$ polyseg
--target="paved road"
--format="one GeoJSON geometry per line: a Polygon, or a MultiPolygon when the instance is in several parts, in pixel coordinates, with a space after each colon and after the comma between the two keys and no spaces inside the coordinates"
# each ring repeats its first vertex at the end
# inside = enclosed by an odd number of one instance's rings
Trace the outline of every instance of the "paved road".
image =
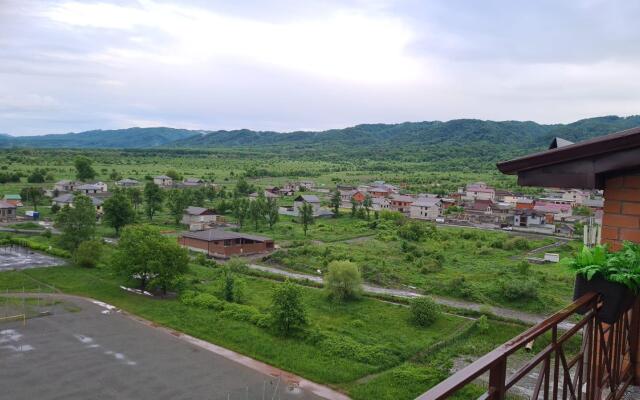
{"type": "MultiPolygon", "coordinates": [[[[437,303],[451,307],[481,312],[486,310],[497,316],[517,320],[529,324],[534,325],[545,320],[547,316],[528,313],[520,311],[500,307],[490,306],[466,301],[431,295],[430,295],[437,303]]],[[[319,276],[288,271],[273,267],[255,264],[247,264],[252,269],[263,271],[290,277],[294,279],[302,280],[306,279],[314,282],[323,283],[323,278],[319,276]]],[[[367,284],[363,284],[363,290],[368,293],[381,294],[404,298],[413,298],[423,296],[423,294],[415,291],[409,290],[385,288],[375,286],[367,284]]],[[[566,322],[560,324],[560,328],[566,330],[570,329],[574,324],[566,322]]]]}
{"type": "Polygon", "coordinates": [[[255,400],[276,398],[284,400],[334,398],[343,400],[348,398],[329,389],[230,351],[192,337],[158,327],[146,321],[131,317],[106,304],[66,295],[48,294],[65,302],[53,307],[53,315],[28,320],[26,326],[19,322],[4,322],[0,327],[0,398],[13,400],[50,399],[166,399],[255,400]]]}

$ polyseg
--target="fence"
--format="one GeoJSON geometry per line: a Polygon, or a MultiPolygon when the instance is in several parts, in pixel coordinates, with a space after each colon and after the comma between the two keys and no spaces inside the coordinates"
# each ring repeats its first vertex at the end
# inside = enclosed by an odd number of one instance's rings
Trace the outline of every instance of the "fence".
{"type": "Polygon", "coordinates": [[[502,400],[507,398],[509,389],[513,388],[519,381],[538,367],[537,379],[532,395],[528,398],[587,400],[617,400],[622,398],[628,386],[632,380],[636,363],[634,351],[638,345],[636,320],[631,321],[632,311],[625,313],[611,326],[598,321],[599,296],[594,293],[589,293],[577,300],[568,307],[477,360],[416,399],[417,400],[440,400],[452,396],[484,374],[488,372],[489,381],[487,390],[479,399],[502,400]],[[551,334],[551,339],[549,344],[510,376],[507,376],[507,361],[511,355],[546,334],[551,334]],[[558,327],[564,320],[576,317],[578,310],[588,310],[572,328],[561,334],[558,327]],[[581,336],[580,350],[575,354],[569,355],[567,344],[569,340],[581,336]]]}

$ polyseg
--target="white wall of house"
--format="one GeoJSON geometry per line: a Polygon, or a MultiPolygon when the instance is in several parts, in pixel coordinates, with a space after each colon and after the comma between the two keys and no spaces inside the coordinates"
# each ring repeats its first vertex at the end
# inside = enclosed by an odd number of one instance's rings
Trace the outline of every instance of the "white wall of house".
{"type": "Polygon", "coordinates": [[[415,219],[431,220],[435,220],[440,214],[440,207],[436,206],[431,206],[431,207],[412,205],[410,209],[410,218],[415,219]]]}

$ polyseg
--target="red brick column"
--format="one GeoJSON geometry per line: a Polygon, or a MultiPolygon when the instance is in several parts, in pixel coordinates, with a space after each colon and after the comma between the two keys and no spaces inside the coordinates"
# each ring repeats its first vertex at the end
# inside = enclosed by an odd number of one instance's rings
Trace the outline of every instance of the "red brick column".
{"type": "Polygon", "coordinates": [[[612,178],[606,180],[604,195],[605,200],[604,205],[604,213],[602,231],[602,242],[609,244],[609,249],[614,251],[620,249],[622,242],[626,240],[636,242],[640,242],[640,173],[633,175],[623,176],[612,178]]]}
{"type": "MultiPolygon", "coordinates": [[[[609,245],[609,249],[615,251],[620,249],[623,241],[640,242],[640,173],[631,174],[607,179],[605,183],[604,198],[604,211],[602,231],[602,242],[609,245]]],[[[635,383],[639,385],[640,381],[640,343],[638,339],[640,335],[640,304],[637,302],[632,312],[631,320],[632,340],[632,347],[636,347],[635,356],[630,359],[636,364],[635,383]]]]}

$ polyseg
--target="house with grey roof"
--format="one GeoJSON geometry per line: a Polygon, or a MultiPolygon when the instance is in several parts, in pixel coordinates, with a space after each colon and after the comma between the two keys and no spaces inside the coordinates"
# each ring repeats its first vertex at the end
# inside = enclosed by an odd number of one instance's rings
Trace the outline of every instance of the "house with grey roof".
{"type": "Polygon", "coordinates": [[[164,187],[168,187],[173,186],[173,182],[174,183],[172,178],[166,175],[161,175],[157,176],[153,176],[153,183],[159,186],[164,187]]]}
{"type": "Polygon", "coordinates": [[[409,216],[413,219],[434,220],[440,216],[442,208],[442,203],[440,199],[436,197],[421,197],[412,202],[410,206],[409,216]]]}

